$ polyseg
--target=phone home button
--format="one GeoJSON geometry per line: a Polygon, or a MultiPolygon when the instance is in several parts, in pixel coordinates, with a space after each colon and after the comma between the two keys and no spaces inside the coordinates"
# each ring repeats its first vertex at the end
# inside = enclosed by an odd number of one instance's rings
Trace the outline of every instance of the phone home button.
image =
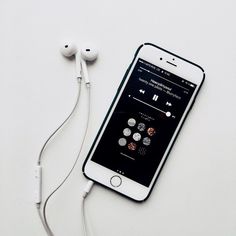
{"type": "Polygon", "coordinates": [[[121,185],[122,181],[122,180],[119,176],[115,175],[116,176],[112,176],[110,180],[110,184],[114,187],[119,187],[121,185]]]}

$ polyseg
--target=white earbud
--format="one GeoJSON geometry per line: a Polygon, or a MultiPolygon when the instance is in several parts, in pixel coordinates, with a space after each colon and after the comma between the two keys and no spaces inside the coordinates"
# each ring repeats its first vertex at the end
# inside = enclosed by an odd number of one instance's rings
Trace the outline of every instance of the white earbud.
{"type": "Polygon", "coordinates": [[[88,73],[86,61],[92,62],[93,61],[97,59],[98,55],[98,50],[94,47],[90,45],[84,47],[79,51],[76,46],[76,45],[72,43],[67,43],[69,44],[64,44],[64,45],[61,49],[61,53],[66,57],[70,57],[75,56],[76,66],[76,74],[77,78],[82,78],[82,73],[86,84],[88,84],[90,83],[88,73]]]}

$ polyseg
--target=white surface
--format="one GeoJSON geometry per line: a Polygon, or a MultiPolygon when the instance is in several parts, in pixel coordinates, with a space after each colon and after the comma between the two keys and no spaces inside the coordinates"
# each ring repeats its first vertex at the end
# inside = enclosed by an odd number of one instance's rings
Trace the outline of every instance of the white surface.
{"type": "MultiPolygon", "coordinates": [[[[236,56],[235,0],[217,1],[191,1],[187,0],[171,1],[110,1],[106,0],[96,1],[57,1],[3,0],[0,4],[0,43],[1,47],[0,60],[0,74],[1,78],[0,95],[1,114],[0,185],[1,190],[0,213],[0,235],[9,236],[41,236],[45,235],[32,202],[33,196],[34,168],[41,146],[50,133],[54,130],[71,110],[76,96],[76,83],[73,79],[74,73],[74,63],[60,56],[59,48],[64,39],[72,39],[79,44],[88,40],[97,44],[100,49],[99,61],[88,69],[93,82],[92,111],[90,130],[86,145],[76,170],[66,185],[60,190],[49,204],[49,221],[56,236],[65,235],[71,236],[81,235],[82,231],[80,208],[82,190],[86,182],[81,173],[81,165],[127,66],[130,62],[136,49],[140,43],[147,41],[154,43],[202,65],[206,72],[206,81],[162,172],[150,198],[144,204],[138,204],[96,185],[87,200],[86,207],[90,222],[90,231],[99,236],[147,236],[151,235],[166,236],[180,235],[185,236],[213,235],[218,236],[224,235],[231,236],[236,234],[236,170],[236,127],[235,123],[236,107],[236,72],[235,68],[236,56]]],[[[43,159],[44,197],[65,175],[71,166],[78,150],[85,121],[86,109],[86,93],[84,89],[80,108],[70,122],[50,144],[43,159]]]]}

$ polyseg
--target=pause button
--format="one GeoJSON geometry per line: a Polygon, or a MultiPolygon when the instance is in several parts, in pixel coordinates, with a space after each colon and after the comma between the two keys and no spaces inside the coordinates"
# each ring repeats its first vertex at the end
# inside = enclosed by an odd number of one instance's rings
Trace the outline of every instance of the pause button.
{"type": "Polygon", "coordinates": [[[154,94],[153,98],[152,99],[152,100],[157,101],[158,97],[158,95],[154,94]]]}

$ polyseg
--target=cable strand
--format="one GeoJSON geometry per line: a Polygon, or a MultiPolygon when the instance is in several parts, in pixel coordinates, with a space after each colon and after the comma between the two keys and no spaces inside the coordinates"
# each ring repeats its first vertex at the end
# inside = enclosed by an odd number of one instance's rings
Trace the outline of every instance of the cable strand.
{"type": "Polygon", "coordinates": [[[40,204],[36,204],[37,211],[41,222],[44,228],[46,233],[47,233],[48,236],[53,236],[53,234],[49,226],[45,224],[43,217],[40,210],[40,204]]]}
{"type": "Polygon", "coordinates": [[[88,109],[87,120],[86,127],[85,129],[83,138],[79,151],[75,161],[72,167],[69,172],[59,185],[50,193],[46,199],[44,204],[43,207],[43,218],[46,225],[49,229],[50,229],[47,217],[47,207],[48,203],[51,198],[61,187],[67,180],[71,174],[75,167],[77,163],[81,153],[82,149],[84,145],[88,130],[88,128],[90,117],[90,108],[91,104],[90,97],[90,88],[91,87],[87,86],[88,92],[88,109]]]}
{"type": "MultiPolygon", "coordinates": [[[[74,113],[79,103],[81,91],[81,78],[77,78],[78,86],[78,91],[76,101],[74,106],[71,112],[70,113],[57,129],[50,135],[44,143],[40,151],[40,155],[39,153],[37,164],[40,165],[42,160],[43,154],[49,142],[62,127],[67,123],[74,113]]],[[[44,220],[44,217],[41,212],[41,203],[37,203],[36,206],[36,208],[42,224],[48,236],[52,236],[54,235],[47,221],[44,220]]]]}
{"type": "Polygon", "coordinates": [[[85,198],[82,198],[82,202],[81,209],[82,220],[83,228],[84,236],[87,236],[87,227],[86,222],[85,207],[85,198]]]}
{"type": "Polygon", "coordinates": [[[81,79],[79,79],[77,80],[79,84],[78,93],[77,97],[76,102],[71,112],[70,113],[57,129],[51,134],[45,142],[41,149],[38,157],[38,161],[37,164],[40,165],[42,160],[43,154],[44,150],[45,152],[46,146],[47,146],[49,142],[52,138],[64,125],[71,117],[76,109],[78,105],[80,99],[81,87],[81,79]]]}

